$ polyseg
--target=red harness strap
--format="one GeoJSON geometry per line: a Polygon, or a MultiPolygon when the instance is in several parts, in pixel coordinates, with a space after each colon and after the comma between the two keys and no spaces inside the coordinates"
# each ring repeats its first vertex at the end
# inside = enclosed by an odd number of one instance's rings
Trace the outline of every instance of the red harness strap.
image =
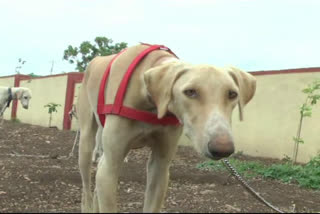
{"type": "Polygon", "coordinates": [[[131,119],[153,124],[168,125],[180,125],[178,119],[174,116],[166,116],[161,119],[158,119],[156,114],[150,112],[134,109],[129,107],[123,106],[123,101],[126,91],[129,80],[136,67],[139,63],[146,55],[155,50],[165,50],[176,56],[170,49],[162,45],[149,45],[150,47],[141,52],[132,62],[128,68],[121,82],[115,98],[115,104],[105,104],[105,91],[106,83],[108,79],[112,64],[116,58],[118,58],[125,50],[123,50],[114,57],[110,62],[105,72],[101,81],[100,86],[98,98],[98,103],[97,110],[101,124],[104,126],[106,118],[106,114],[112,114],[117,115],[131,119]]]}

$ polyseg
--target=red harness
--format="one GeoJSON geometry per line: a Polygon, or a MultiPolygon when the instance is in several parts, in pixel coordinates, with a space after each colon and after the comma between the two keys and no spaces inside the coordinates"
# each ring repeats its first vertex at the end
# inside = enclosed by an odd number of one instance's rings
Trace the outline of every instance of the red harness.
{"type": "Polygon", "coordinates": [[[106,83],[108,79],[112,64],[116,58],[118,58],[126,49],[123,50],[116,55],[110,62],[102,78],[99,91],[98,100],[97,110],[101,124],[104,126],[106,118],[106,115],[110,114],[117,115],[131,119],[153,124],[168,125],[180,125],[178,119],[174,116],[166,116],[161,119],[158,119],[156,114],[150,112],[134,109],[123,105],[123,100],[126,92],[127,86],[131,76],[139,62],[143,59],[146,55],[155,50],[165,50],[172,54],[176,56],[170,49],[162,45],[148,45],[150,46],[139,54],[132,62],[128,68],[123,78],[119,87],[116,95],[114,104],[105,104],[105,93],[106,83]]]}

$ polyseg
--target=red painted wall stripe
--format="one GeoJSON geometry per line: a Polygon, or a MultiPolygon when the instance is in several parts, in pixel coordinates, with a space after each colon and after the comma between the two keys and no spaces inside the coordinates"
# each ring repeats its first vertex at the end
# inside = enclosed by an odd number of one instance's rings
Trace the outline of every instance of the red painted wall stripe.
{"type": "Polygon", "coordinates": [[[68,73],[68,77],[66,90],[65,105],[64,112],[63,125],[63,129],[68,130],[71,128],[71,121],[69,117],[69,113],[72,108],[73,103],[74,99],[75,86],[77,82],[78,83],[82,82],[83,74],[84,73],[75,72],[71,73],[68,73]]]}

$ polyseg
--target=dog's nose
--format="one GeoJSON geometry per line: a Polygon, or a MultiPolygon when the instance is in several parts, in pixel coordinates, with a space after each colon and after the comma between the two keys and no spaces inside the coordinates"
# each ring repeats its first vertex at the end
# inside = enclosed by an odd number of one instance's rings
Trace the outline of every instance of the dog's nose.
{"type": "Polygon", "coordinates": [[[28,106],[22,106],[26,109],[28,109],[28,106]]]}
{"type": "Polygon", "coordinates": [[[215,138],[208,143],[208,151],[210,154],[210,158],[217,160],[230,156],[234,151],[235,150],[233,141],[230,135],[228,134],[221,134],[215,138]]]}

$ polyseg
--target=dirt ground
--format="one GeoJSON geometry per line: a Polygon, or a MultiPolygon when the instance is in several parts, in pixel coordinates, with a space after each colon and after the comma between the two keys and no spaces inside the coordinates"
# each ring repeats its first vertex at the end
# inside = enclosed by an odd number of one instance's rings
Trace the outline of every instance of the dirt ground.
{"type": "MultiPolygon", "coordinates": [[[[71,150],[75,132],[69,131],[60,131],[55,129],[5,121],[0,130],[0,212],[80,212],[81,181],[77,164],[77,155],[69,160],[62,159],[63,156],[67,156],[71,150]]],[[[255,212],[264,213],[273,211],[255,199],[226,172],[220,173],[196,169],[196,164],[206,160],[198,156],[190,147],[179,147],[176,157],[172,164],[169,187],[163,212],[245,212],[255,212]]],[[[288,185],[272,180],[264,180],[257,178],[248,181],[264,197],[276,206],[290,213],[293,209],[297,212],[320,212],[320,192],[300,188],[295,185],[288,185]]],[[[124,164],[123,172],[120,178],[119,199],[119,208],[121,212],[142,212],[143,200],[146,177],[145,172],[145,165],[149,152],[148,147],[144,149],[134,150],[129,154],[129,162],[124,164]]]]}

